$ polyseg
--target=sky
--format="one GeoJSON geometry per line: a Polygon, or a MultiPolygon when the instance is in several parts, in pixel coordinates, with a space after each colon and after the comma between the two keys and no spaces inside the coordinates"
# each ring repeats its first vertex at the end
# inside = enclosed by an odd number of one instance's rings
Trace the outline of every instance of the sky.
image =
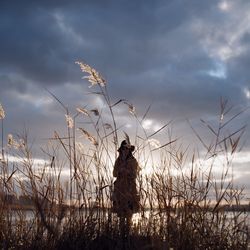
{"type": "MultiPolygon", "coordinates": [[[[250,2],[246,0],[140,0],[129,1],[120,0],[30,1],[8,1],[2,0],[0,4],[0,101],[6,112],[4,123],[5,138],[8,133],[18,134],[27,128],[36,148],[54,134],[54,130],[61,130],[65,119],[64,112],[46,89],[55,94],[73,113],[76,107],[102,108],[104,104],[99,97],[85,94],[95,89],[88,87],[89,83],[82,79],[83,74],[74,61],[83,61],[98,70],[106,80],[110,95],[114,103],[121,99],[126,99],[135,106],[140,118],[151,104],[151,109],[143,123],[145,130],[150,134],[172,119],[174,133],[188,142],[195,137],[187,122],[187,118],[195,128],[200,129],[201,118],[216,126],[220,109],[220,98],[226,99],[233,106],[232,115],[248,108],[250,101],[250,2]]],[[[250,176],[250,148],[249,127],[247,127],[243,137],[244,149],[239,153],[235,170],[237,183],[250,190],[249,180],[250,176]]],[[[120,106],[115,110],[119,121],[124,124],[127,133],[133,133],[133,124],[129,122],[131,115],[120,106]]],[[[250,111],[246,110],[241,116],[236,119],[231,127],[232,131],[240,128],[242,124],[248,124],[250,120],[250,111]]],[[[204,132],[204,138],[209,140],[208,134],[204,132]]]]}

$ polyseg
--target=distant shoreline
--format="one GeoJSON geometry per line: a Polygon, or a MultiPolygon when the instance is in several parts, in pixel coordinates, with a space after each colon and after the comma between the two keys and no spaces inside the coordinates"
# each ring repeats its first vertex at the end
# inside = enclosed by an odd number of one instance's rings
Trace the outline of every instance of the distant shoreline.
{"type": "MultiPolygon", "coordinates": [[[[216,210],[213,210],[213,207],[211,207],[211,212],[224,212],[222,211],[229,212],[235,212],[233,211],[242,212],[250,212],[250,204],[247,204],[243,205],[233,205],[231,206],[227,205],[218,207],[216,210]]],[[[23,211],[34,211],[38,209],[33,205],[10,204],[9,204],[3,206],[4,209],[16,210],[23,211]]],[[[87,207],[81,208],[74,206],[72,206],[71,209],[76,210],[83,210],[81,211],[88,210],[97,210],[99,209],[104,210],[108,210],[111,209],[106,207],[101,208],[95,207],[87,207]]],[[[189,207],[190,210],[196,211],[200,209],[201,210],[202,210],[201,207],[189,207]]],[[[71,206],[67,205],[63,205],[63,207],[65,210],[69,210],[71,206]]],[[[150,208],[145,208],[144,210],[145,212],[150,211],[150,208]]],[[[54,208],[56,209],[60,207],[61,209],[61,206],[60,205],[56,205],[54,208]]],[[[170,208],[168,210],[172,212],[174,212],[174,209],[170,208]]],[[[44,210],[48,210],[50,208],[44,208],[44,210]]],[[[183,208],[178,208],[181,209],[185,209],[185,207],[181,207],[183,208]]],[[[159,210],[157,209],[159,208],[155,208],[155,211],[159,210]]],[[[163,212],[164,212],[164,210],[160,210],[163,212]]],[[[165,212],[167,211],[166,209],[165,212]]]]}

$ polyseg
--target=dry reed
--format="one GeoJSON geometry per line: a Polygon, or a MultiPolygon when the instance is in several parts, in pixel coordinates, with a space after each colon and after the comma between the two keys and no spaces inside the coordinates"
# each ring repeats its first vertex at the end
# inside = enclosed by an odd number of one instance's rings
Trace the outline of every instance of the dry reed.
{"type": "Polygon", "coordinates": [[[86,77],[92,85],[97,85],[109,111],[110,119],[105,119],[101,112],[95,109],[89,110],[79,107],[76,114],[71,114],[61,100],[55,98],[66,111],[66,135],[61,135],[56,131],[43,151],[45,155],[42,164],[38,165],[34,157],[26,135],[16,140],[12,137],[11,141],[22,141],[22,147],[13,148],[12,142],[2,155],[0,181],[0,249],[145,249],[247,249],[249,235],[245,215],[239,210],[243,195],[243,190],[234,187],[231,157],[237,152],[244,127],[228,133],[227,127],[239,114],[230,114],[226,101],[221,100],[220,112],[217,129],[205,121],[201,120],[211,133],[210,145],[204,140],[192,126],[194,133],[206,150],[203,159],[198,152],[188,152],[184,146],[169,133],[168,141],[162,145],[153,137],[169,128],[168,123],[151,135],[147,135],[142,123],[148,111],[140,119],[133,105],[122,99],[113,105],[107,90],[107,84],[98,72],[86,64],[77,62],[83,72],[90,74],[86,77]],[[136,155],[142,169],[137,181],[140,196],[141,210],[135,217],[128,237],[124,237],[119,230],[119,219],[112,211],[112,195],[113,183],[112,170],[118,143],[118,136],[122,137],[113,110],[122,103],[128,106],[141,131],[138,129],[135,141],[136,155]],[[214,174],[216,160],[222,156],[220,179],[214,174]],[[81,120],[88,121],[89,125],[83,128],[77,126],[81,120]],[[90,143],[80,144],[82,133],[90,143]],[[160,162],[156,164],[154,157],[155,152],[160,154],[160,162]],[[151,173],[146,173],[142,170],[151,163],[151,173]],[[17,160],[13,162],[7,159],[11,155],[15,155],[17,160]]]}

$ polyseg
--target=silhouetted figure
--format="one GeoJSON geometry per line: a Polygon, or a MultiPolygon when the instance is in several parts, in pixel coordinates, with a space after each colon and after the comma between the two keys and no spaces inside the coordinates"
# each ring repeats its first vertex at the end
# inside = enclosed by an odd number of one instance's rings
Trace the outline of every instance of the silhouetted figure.
{"type": "Polygon", "coordinates": [[[121,144],[120,148],[118,149],[119,155],[115,163],[113,172],[113,176],[116,177],[116,181],[114,182],[113,205],[113,212],[117,213],[117,215],[120,219],[120,229],[122,234],[124,235],[129,233],[130,225],[133,213],[139,212],[139,197],[136,186],[136,179],[139,169],[137,161],[132,154],[135,148],[134,146],[130,144],[128,140],[124,140],[121,144]]]}

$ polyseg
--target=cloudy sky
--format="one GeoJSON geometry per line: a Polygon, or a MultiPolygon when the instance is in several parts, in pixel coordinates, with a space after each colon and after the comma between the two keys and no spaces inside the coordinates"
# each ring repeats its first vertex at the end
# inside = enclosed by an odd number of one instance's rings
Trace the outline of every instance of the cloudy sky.
{"type": "MultiPolygon", "coordinates": [[[[56,1],[4,1],[0,2],[0,102],[6,111],[5,133],[21,133],[26,127],[37,145],[53,135],[53,131],[62,127],[64,120],[64,112],[55,100],[51,98],[46,89],[52,92],[73,112],[76,107],[101,108],[103,104],[100,98],[85,94],[90,91],[87,82],[81,79],[82,75],[75,61],[83,61],[100,71],[107,81],[110,94],[114,102],[122,98],[129,100],[136,108],[140,117],[151,103],[152,106],[144,125],[149,134],[170,120],[174,121],[175,134],[184,138],[192,133],[185,119],[189,119],[194,126],[198,126],[200,117],[214,124],[218,117],[221,97],[228,99],[230,104],[234,106],[232,112],[238,112],[248,107],[250,102],[250,2],[246,0],[139,0],[132,1],[118,0],[94,0],[56,1]]],[[[248,181],[250,177],[250,149],[249,126],[244,135],[245,146],[238,159],[237,182],[250,187],[248,181]]],[[[127,121],[130,114],[121,108],[117,108],[117,114],[130,133],[133,128],[127,121]]],[[[235,129],[250,121],[250,114],[248,110],[235,122],[235,129]]]]}

